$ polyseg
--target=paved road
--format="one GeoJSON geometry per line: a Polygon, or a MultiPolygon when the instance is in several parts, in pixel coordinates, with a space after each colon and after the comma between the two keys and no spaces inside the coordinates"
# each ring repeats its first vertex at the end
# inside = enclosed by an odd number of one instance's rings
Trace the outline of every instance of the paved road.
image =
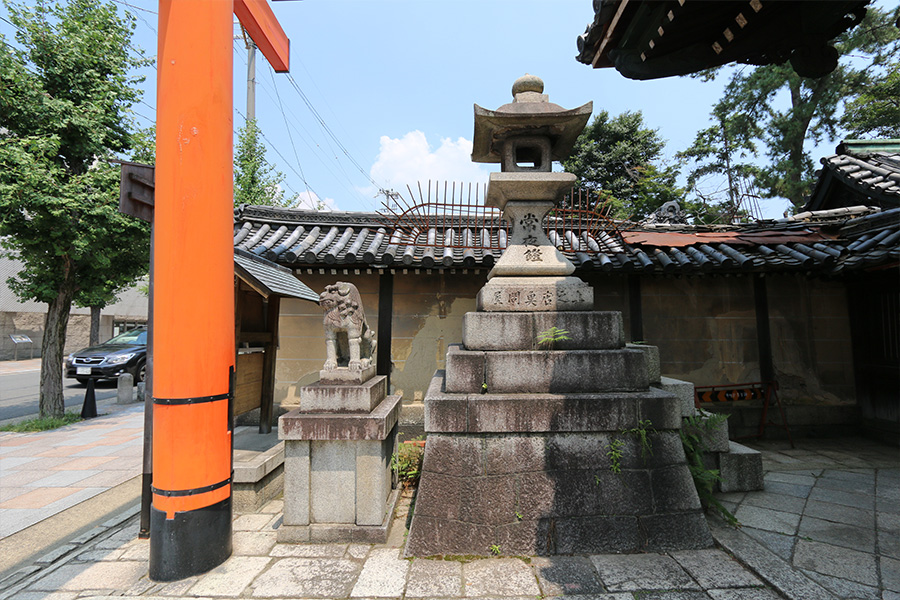
{"type": "MultiPolygon", "coordinates": [[[[0,370],[0,421],[38,414],[40,370],[40,359],[26,361],[19,361],[19,365],[5,364],[6,369],[0,370]]],[[[64,379],[64,389],[65,405],[67,410],[80,410],[84,399],[86,388],[72,379],[64,379]]],[[[116,381],[103,381],[97,383],[95,393],[97,401],[116,398],[116,381]]]]}

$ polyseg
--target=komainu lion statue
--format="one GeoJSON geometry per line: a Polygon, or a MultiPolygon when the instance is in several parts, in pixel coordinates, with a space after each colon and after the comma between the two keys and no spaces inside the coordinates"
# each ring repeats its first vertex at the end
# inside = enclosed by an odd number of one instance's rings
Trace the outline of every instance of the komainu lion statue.
{"type": "Polygon", "coordinates": [[[324,365],[324,371],[332,371],[340,366],[347,367],[352,371],[359,371],[369,367],[373,363],[376,347],[374,333],[368,326],[359,292],[354,284],[343,282],[338,282],[332,285],[327,285],[320,297],[320,305],[325,312],[324,323],[326,342],[326,361],[324,365]]]}

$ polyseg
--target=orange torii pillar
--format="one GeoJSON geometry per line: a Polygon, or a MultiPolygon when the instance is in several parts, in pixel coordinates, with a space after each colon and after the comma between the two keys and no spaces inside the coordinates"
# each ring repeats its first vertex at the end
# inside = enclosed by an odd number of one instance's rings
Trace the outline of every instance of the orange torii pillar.
{"type": "Polygon", "coordinates": [[[153,471],[150,537],[150,578],[167,582],[207,571],[227,559],[232,551],[232,409],[235,354],[233,273],[232,92],[232,12],[236,13],[276,70],[287,70],[287,39],[264,0],[160,0],[159,7],[157,154],[155,178],[153,320],[153,471]],[[277,65],[266,49],[282,61],[277,65]]]}

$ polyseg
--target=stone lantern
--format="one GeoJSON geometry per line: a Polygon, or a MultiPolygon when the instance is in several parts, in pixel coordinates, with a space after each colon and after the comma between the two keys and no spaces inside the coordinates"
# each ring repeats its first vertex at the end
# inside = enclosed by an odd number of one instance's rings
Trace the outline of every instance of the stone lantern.
{"type": "Polygon", "coordinates": [[[513,555],[664,551],[712,546],[712,540],[680,442],[681,404],[675,394],[650,385],[660,380],[657,368],[651,369],[646,348],[626,347],[621,312],[593,310],[593,289],[573,275],[574,267],[544,234],[544,218],[576,181],[573,174],[552,172],[552,162],[566,156],[590,116],[591,103],[570,111],[548,102],[539,78],[526,75],[513,85],[514,101],[492,112],[476,106],[473,161],[501,163],[502,171],[491,175],[485,203],[502,209],[510,230],[509,243],[477,297],[477,311],[463,315],[461,344],[448,346],[445,369],[436,371],[424,400],[427,441],[417,497],[405,551],[407,556],[504,554],[513,555]]]}
{"type": "Polygon", "coordinates": [[[578,278],[570,277],[575,267],[547,238],[542,225],[547,214],[572,187],[576,179],[572,173],[552,172],[552,162],[566,158],[593,111],[591,102],[570,111],[548,101],[541,78],[526,74],[512,85],[513,101],[493,111],[475,105],[475,127],[472,158],[474,162],[501,163],[501,172],[490,175],[486,204],[501,209],[511,231],[507,249],[488,275],[489,281],[478,295],[478,309],[486,311],[528,311],[589,310],[593,307],[592,289],[578,278]]]}

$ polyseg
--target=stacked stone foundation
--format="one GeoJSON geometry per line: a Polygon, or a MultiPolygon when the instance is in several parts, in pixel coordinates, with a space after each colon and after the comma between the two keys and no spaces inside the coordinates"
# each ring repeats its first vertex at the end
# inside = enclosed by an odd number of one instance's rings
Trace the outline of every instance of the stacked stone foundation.
{"type": "Polygon", "coordinates": [[[676,395],[650,386],[645,352],[624,347],[621,314],[590,311],[552,312],[469,313],[464,322],[464,344],[448,350],[447,371],[437,371],[425,399],[426,452],[406,552],[410,556],[489,553],[540,555],[583,553],[660,551],[710,547],[713,542],[686,462],[680,438],[681,408],[676,395]],[[553,325],[573,333],[550,349],[534,348],[537,334],[553,325]]]}

